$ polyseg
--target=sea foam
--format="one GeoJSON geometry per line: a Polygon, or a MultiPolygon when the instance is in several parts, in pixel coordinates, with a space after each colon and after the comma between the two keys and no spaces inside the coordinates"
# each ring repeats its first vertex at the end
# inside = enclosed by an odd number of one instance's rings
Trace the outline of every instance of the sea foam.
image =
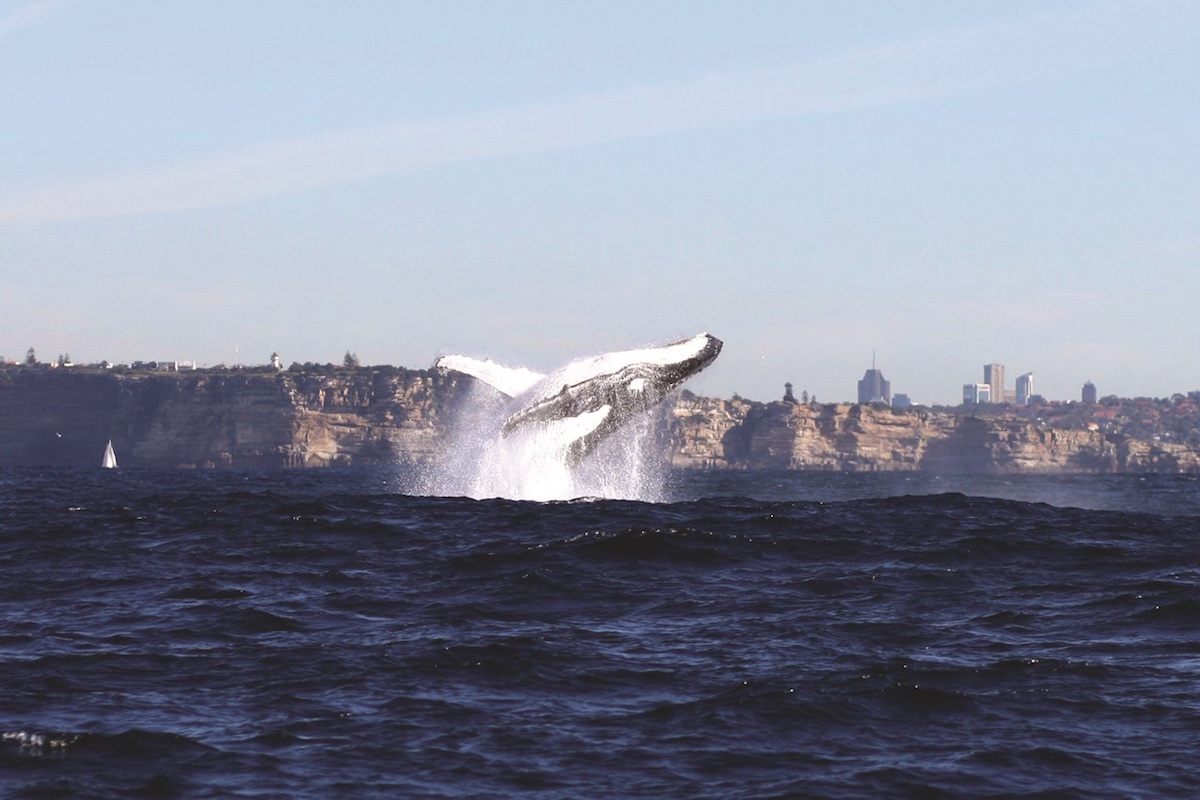
{"type": "Polygon", "coordinates": [[[659,502],[663,499],[666,467],[654,442],[656,428],[654,412],[640,415],[609,437],[578,465],[572,465],[567,453],[571,438],[560,426],[530,425],[503,436],[501,426],[511,411],[505,399],[485,385],[476,384],[469,388],[437,459],[423,468],[418,484],[419,495],[547,501],[592,497],[659,502]]]}

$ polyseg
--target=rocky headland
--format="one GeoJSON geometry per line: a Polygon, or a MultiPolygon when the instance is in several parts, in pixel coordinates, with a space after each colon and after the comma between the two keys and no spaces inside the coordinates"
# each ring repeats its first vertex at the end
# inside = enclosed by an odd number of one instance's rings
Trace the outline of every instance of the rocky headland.
{"type": "Polygon", "coordinates": [[[455,377],[391,367],[329,368],[297,371],[262,369],[162,372],[82,369],[9,368],[0,370],[0,465],[96,465],[107,441],[112,439],[122,466],[267,468],[417,462],[433,457],[454,405],[455,377]]]}
{"type": "Polygon", "coordinates": [[[838,471],[920,471],[942,473],[1067,473],[1200,472],[1200,448],[1187,444],[1135,438],[1088,427],[1058,428],[1013,414],[992,413],[985,416],[920,408],[894,409],[884,405],[763,403],[683,395],[672,408],[672,464],[686,468],[761,468],[838,471]]]}
{"type": "MultiPolygon", "coordinates": [[[[426,462],[435,457],[450,429],[469,378],[391,367],[308,366],[297,369],[228,369],[175,372],[10,366],[0,369],[0,466],[98,465],[105,443],[111,438],[123,467],[291,468],[426,462]]],[[[685,391],[668,400],[656,415],[663,459],[680,469],[775,469],[845,471],[920,471],[944,473],[1053,473],[1200,472],[1200,445],[1179,436],[1174,442],[1152,433],[1135,437],[1112,427],[1078,415],[1058,423],[1002,410],[976,414],[965,410],[895,409],[881,405],[768,403],[700,397],[685,391]]]]}

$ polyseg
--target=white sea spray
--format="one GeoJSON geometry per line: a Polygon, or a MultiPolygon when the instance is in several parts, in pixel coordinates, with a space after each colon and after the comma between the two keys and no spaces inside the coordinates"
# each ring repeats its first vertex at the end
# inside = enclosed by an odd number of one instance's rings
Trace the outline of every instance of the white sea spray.
{"type": "Polygon", "coordinates": [[[608,438],[578,464],[572,465],[567,450],[573,436],[560,425],[527,425],[505,436],[500,429],[511,410],[503,398],[487,386],[476,384],[467,390],[438,458],[422,469],[416,490],[423,495],[546,501],[593,497],[661,502],[664,493],[665,467],[654,441],[654,413],[640,414],[608,438]]]}

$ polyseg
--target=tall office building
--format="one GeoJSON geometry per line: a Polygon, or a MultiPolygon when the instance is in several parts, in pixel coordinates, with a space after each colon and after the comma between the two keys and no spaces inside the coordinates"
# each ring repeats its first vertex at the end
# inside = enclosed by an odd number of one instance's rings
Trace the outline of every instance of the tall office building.
{"type": "Polygon", "coordinates": [[[984,364],[984,383],[988,384],[990,388],[990,402],[1001,403],[1005,402],[1004,381],[1004,366],[1001,364],[984,364]]]}
{"type": "Polygon", "coordinates": [[[963,384],[963,404],[974,404],[989,403],[991,400],[990,392],[991,388],[988,384],[963,384]]]}
{"type": "Polygon", "coordinates": [[[1019,376],[1016,380],[1016,403],[1023,406],[1029,404],[1030,400],[1034,393],[1034,386],[1033,373],[1029,372],[1019,376]]]}
{"type": "Polygon", "coordinates": [[[881,402],[890,405],[891,401],[890,382],[884,379],[882,372],[874,367],[874,362],[872,368],[866,371],[862,380],[858,381],[858,403],[876,403],[881,402]]]}
{"type": "Polygon", "coordinates": [[[1089,380],[1085,382],[1082,388],[1081,398],[1083,403],[1088,404],[1095,404],[1097,401],[1097,390],[1094,384],[1089,380]]]}

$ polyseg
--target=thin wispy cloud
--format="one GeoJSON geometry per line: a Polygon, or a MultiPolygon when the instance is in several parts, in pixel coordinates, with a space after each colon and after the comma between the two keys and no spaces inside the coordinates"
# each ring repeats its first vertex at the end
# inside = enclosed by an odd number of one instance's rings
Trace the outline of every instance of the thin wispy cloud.
{"type": "Polygon", "coordinates": [[[61,0],[33,0],[8,11],[0,15],[0,40],[16,32],[44,22],[61,12],[65,6],[65,2],[61,0]]]}
{"type": "MultiPolygon", "coordinates": [[[[638,87],[585,95],[567,102],[511,108],[478,115],[399,123],[317,137],[279,141],[213,154],[162,167],[84,180],[0,198],[0,223],[16,224],[162,213],[218,207],[472,160],[508,157],[765,120],[918,101],[940,95],[1039,79],[1101,63],[1155,46],[1155,35],[1200,17],[1189,4],[1132,0],[1099,5],[1068,13],[1043,14],[1011,22],[949,30],[813,63],[735,71],[703,77],[689,83],[638,87]]],[[[21,7],[4,18],[16,21],[46,13],[59,4],[49,0],[21,7]]]]}

